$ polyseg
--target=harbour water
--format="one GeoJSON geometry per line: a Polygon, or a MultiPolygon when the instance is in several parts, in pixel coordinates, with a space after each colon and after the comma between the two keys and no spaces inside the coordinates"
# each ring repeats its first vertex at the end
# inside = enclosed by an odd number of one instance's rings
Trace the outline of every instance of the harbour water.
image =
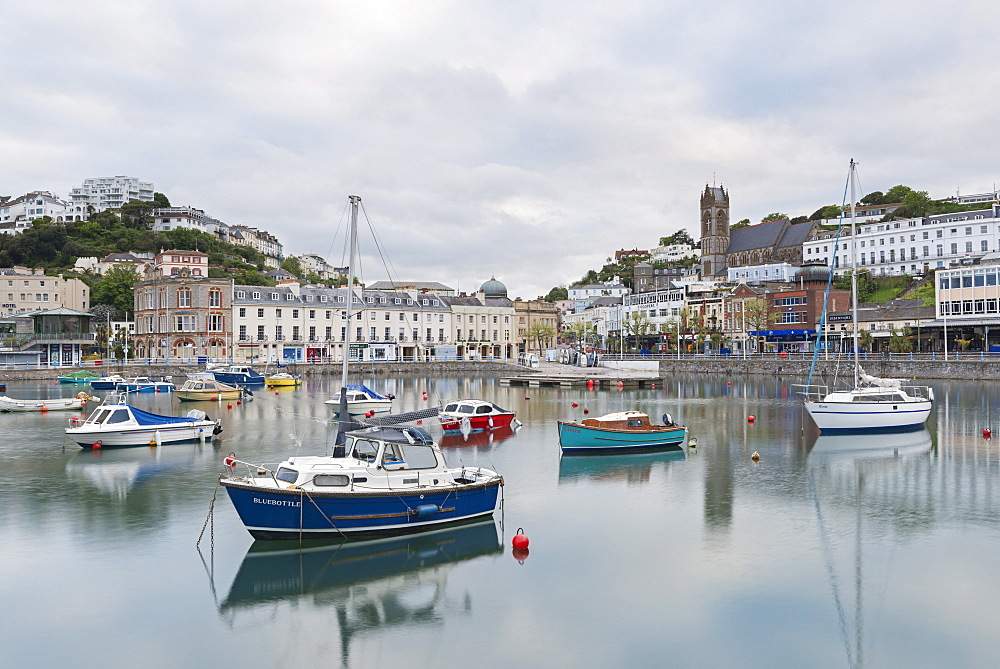
{"type": "MultiPolygon", "coordinates": [[[[252,542],[216,481],[231,450],[244,460],[276,462],[293,453],[323,454],[333,442],[325,401],[333,391],[333,379],[309,379],[300,390],[259,391],[244,405],[180,403],[169,394],[137,395],[135,405],[166,414],[197,407],[224,422],[221,442],[85,452],[62,436],[70,413],[0,414],[0,599],[6,619],[0,630],[3,665],[92,667],[465,666],[988,667],[1000,665],[1000,578],[995,574],[1000,546],[1000,440],[983,440],[983,427],[1000,428],[1000,394],[986,382],[935,382],[937,403],[926,431],[868,437],[819,437],[782,378],[692,376],[670,378],[657,388],[614,390],[503,387],[494,379],[376,378],[377,389],[397,395],[396,411],[463,397],[481,397],[517,411],[524,426],[515,433],[447,437],[442,444],[449,463],[486,466],[505,475],[504,504],[497,521],[416,537],[308,549],[252,542]],[[655,421],[667,411],[698,439],[698,448],[650,455],[560,458],[555,421],[583,417],[584,408],[592,415],[623,409],[646,410],[655,421]],[[519,527],[531,538],[528,556],[514,554],[509,543],[519,527]],[[195,547],[216,491],[214,521],[195,547]]],[[[40,398],[76,394],[78,387],[9,382],[7,396],[40,398]]]]}

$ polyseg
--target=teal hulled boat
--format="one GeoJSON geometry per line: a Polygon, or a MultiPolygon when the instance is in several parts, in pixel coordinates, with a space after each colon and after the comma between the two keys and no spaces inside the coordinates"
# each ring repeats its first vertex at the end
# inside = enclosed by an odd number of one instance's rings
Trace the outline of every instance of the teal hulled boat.
{"type": "Polygon", "coordinates": [[[59,383],[68,384],[88,384],[92,380],[101,378],[101,375],[87,370],[80,370],[56,377],[59,383]]]}
{"type": "Polygon", "coordinates": [[[651,424],[646,413],[635,411],[627,411],[607,414],[598,418],[590,418],[577,422],[558,421],[559,441],[563,453],[600,453],[646,451],[678,447],[683,443],[686,435],[686,428],[675,424],[665,415],[665,425],[661,426],[651,424]]]}

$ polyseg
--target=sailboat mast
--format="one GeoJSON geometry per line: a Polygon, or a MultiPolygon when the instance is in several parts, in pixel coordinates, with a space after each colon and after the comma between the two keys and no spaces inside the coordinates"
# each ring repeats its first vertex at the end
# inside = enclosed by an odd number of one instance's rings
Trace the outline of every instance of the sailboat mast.
{"type": "Polygon", "coordinates": [[[342,367],[342,398],[344,395],[348,378],[348,367],[350,348],[350,334],[353,298],[353,281],[357,240],[357,225],[360,196],[350,195],[349,199],[351,207],[351,214],[349,240],[349,258],[347,282],[347,304],[345,317],[346,321],[342,367]]]}
{"type": "Polygon", "coordinates": [[[856,224],[856,198],[855,189],[856,163],[851,158],[849,179],[850,185],[851,213],[851,283],[853,335],[854,363],[854,388],[859,388],[859,370],[860,366],[859,347],[858,296],[857,285],[856,224]]]}
{"type": "Polygon", "coordinates": [[[357,237],[357,226],[358,210],[361,198],[353,195],[349,197],[351,208],[351,217],[349,239],[350,244],[347,283],[347,305],[345,315],[344,345],[342,365],[342,379],[339,397],[338,418],[338,426],[333,453],[334,457],[345,457],[346,432],[355,429],[359,426],[351,420],[348,409],[347,391],[348,369],[350,350],[350,340],[352,308],[354,295],[353,290],[353,283],[357,237]]]}

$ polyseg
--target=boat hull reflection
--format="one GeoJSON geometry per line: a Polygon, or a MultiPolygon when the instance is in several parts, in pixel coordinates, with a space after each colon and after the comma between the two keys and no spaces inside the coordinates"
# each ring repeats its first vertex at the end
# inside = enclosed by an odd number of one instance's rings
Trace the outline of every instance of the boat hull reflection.
{"type": "Polygon", "coordinates": [[[808,456],[808,462],[813,463],[832,461],[889,457],[916,454],[928,451],[932,445],[931,433],[925,427],[921,429],[867,434],[822,433],[817,438],[808,456]]]}
{"type": "Polygon", "coordinates": [[[648,481],[653,470],[658,467],[665,467],[674,462],[684,460],[686,456],[682,448],[675,447],[648,453],[642,453],[607,455],[590,455],[586,457],[566,456],[561,458],[559,468],[559,482],[587,480],[602,482],[625,481],[631,483],[643,483],[648,481]]]}
{"type": "Polygon", "coordinates": [[[341,588],[344,593],[356,586],[370,586],[388,581],[395,583],[394,576],[406,573],[411,581],[413,574],[427,571],[438,566],[503,552],[496,523],[488,520],[442,530],[400,537],[359,541],[307,542],[300,550],[298,542],[258,541],[251,545],[220,608],[224,612],[272,601],[305,597],[319,598],[323,592],[335,593],[329,599],[336,601],[341,588]]]}
{"type": "Polygon", "coordinates": [[[456,434],[444,434],[439,441],[439,445],[443,448],[484,447],[489,447],[497,444],[515,435],[516,431],[514,427],[510,426],[504,426],[488,432],[477,432],[464,435],[460,433],[456,434]]]}

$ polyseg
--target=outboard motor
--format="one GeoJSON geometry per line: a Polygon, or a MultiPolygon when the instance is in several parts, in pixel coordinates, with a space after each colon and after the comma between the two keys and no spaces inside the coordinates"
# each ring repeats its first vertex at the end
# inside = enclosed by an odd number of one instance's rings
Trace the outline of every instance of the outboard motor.
{"type": "Polygon", "coordinates": [[[662,421],[664,426],[671,427],[676,426],[670,414],[665,412],[662,417],[662,421]]]}

